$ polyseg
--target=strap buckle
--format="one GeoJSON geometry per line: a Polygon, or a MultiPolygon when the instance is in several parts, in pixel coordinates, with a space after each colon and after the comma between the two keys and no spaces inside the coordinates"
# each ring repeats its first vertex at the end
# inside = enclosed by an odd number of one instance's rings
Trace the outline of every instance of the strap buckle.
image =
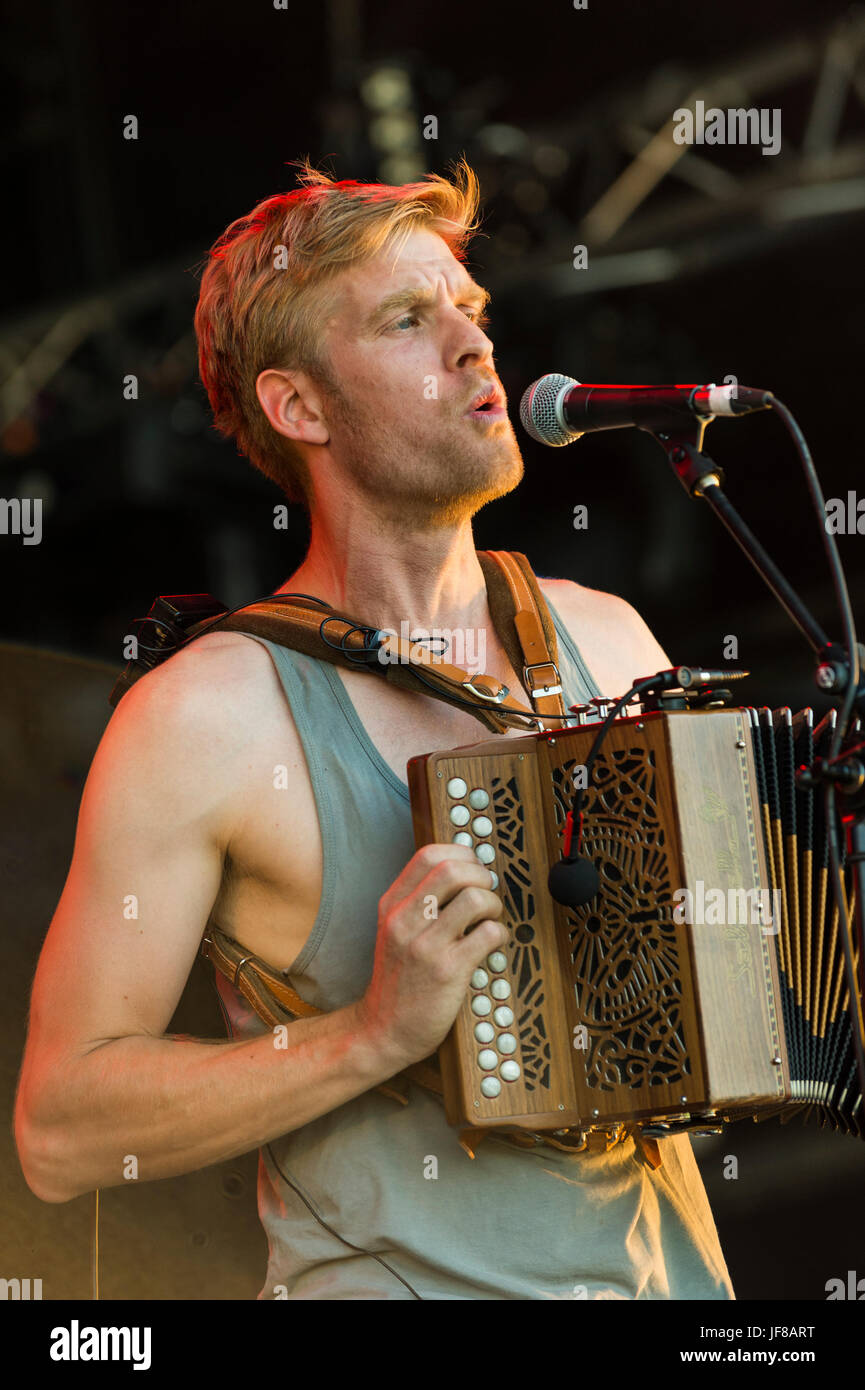
{"type": "Polygon", "coordinates": [[[532,699],[562,694],[563,690],[559,671],[555,664],[551,661],[525,665],[522,677],[532,699]],[[553,673],[554,683],[535,686],[531,679],[531,673],[538,670],[545,670],[553,673]]]}
{"type": "Polygon", "coordinates": [[[469,678],[461,683],[462,687],[469,690],[477,696],[491,703],[501,704],[510,692],[508,687],[497,683],[496,691],[491,691],[475,684],[475,680],[494,680],[490,677],[482,675],[473,679],[469,678]]]}

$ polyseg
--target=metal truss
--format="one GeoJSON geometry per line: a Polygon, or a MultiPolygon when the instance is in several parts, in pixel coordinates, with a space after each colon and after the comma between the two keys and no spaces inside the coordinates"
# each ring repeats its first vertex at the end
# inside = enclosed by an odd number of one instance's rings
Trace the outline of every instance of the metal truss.
{"type": "MultiPolygon", "coordinates": [[[[569,157],[566,179],[572,187],[575,170],[584,169],[584,183],[591,185],[591,168],[622,165],[600,192],[590,190],[565,242],[562,231],[512,268],[501,267],[506,289],[531,283],[558,294],[592,294],[620,287],[657,282],[737,259],[812,228],[817,221],[865,210],[865,20],[865,11],[859,6],[813,35],[794,37],[744,55],[734,65],[702,73],[667,67],[655,70],[640,90],[627,89],[606,99],[565,126],[527,131],[526,154],[539,144],[563,147],[569,157]],[[698,101],[707,109],[779,108],[782,114],[783,138],[780,154],[766,157],[758,145],[730,159],[725,145],[687,145],[674,142],[675,112],[697,109],[698,101]],[[575,274],[572,268],[573,243],[586,246],[592,274],[575,274]]],[[[549,190],[554,203],[562,189],[549,190]]]]}
{"type": "MultiPolygon", "coordinates": [[[[520,179],[540,192],[539,205],[522,213],[534,239],[530,255],[506,258],[490,245],[490,264],[499,297],[531,286],[556,296],[594,294],[612,289],[667,280],[738,259],[831,218],[865,211],[865,134],[857,134],[855,118],[865,104],[865,10],[858,5],[822,29],[744,54],[733,65],[704,72],[666,65],[655,69],[638,89],[630,86],[597,99],[571,119],[524,129],[490,125],[465,131],[467,148],[494,172],[498,161],[508,172],[499,179],[505,202],[520,179]],[[673,141],[674,111],[694,108],[699,100],[708,108],[780,107],[785,118],[781,154],[766,158],[757,146],[729,161],[725,146],[687,146],[673,141]],[[591,274],[573,273],[573,243],[587,246],[591,274]],[[550,151],[561,156],[558,168],[543,163],[550,151]]],[[[81,372],[71,361],[89,341],[101,343],[100,357],[118,357],[105,343],[124,341],[132,349],[123,359],[135,363],[136,317],[164,306],[193,304],[194,282],[188,271],[198,251],[178,262],[144,271],[98,294],[24,316],[0,327],[0,430],[31,412],[39,392],[54,388],[69,404],[73,434],[81,372]]],[[[166,354],[194,367],[188,334],[166,354]]],[[[522,217],[518,199],[513,201],[512,221],[522,217]]]]}

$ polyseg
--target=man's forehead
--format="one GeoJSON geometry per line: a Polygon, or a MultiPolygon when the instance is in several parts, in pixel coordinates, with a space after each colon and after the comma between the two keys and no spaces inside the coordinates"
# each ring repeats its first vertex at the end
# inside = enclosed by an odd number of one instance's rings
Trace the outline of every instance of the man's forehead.
{"type": "Polygon", "coordinates": [[[396,253],[392,244],[384,247],[375,257],[343,272],[337,279],[339,294],[335,317],[340,319],[365,315],[374,310],[383,298],[403,289],[416,288],[421,291],[433,289],[443,281],[446,288],[452,292],[470,291],[485,297],[482,291],[440,236],[427,232],[418,232],[409,236],[401,250],[396,253]]]}

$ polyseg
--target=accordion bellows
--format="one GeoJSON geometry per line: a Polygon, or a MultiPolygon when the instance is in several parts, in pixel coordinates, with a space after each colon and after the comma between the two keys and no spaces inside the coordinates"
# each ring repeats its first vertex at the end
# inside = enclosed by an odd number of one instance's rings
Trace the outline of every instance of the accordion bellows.
{"type": "MultiPolygon", "coordinates": [[[[840,926],[831,888],[822,793],[797,789],[794,769],[827,749],[835,712],[815,730],[812,711],[721,709],[659,712],[613,720],[587,782],[584,768],[598,725],[495,740],[410,760],[409,775],[416,844],[459,839],[496,873],[509,941],[482,964],[440,1054],[448,1121],[456,1125],[587,1131],[623,1124],[662,1134],[742,1117],[810,1115],[847,1132],[865,1133],[855,1065],[840,926]],[[585,782],[582,851],[599,868],[600,889],[593,901],[575,910],[556,904],[546,887],[549,868],[561,855],[565,820],[579,777],[585,782]]],[[[845,893],[852,914],[850,877],[844,869],[845,893]]]]}

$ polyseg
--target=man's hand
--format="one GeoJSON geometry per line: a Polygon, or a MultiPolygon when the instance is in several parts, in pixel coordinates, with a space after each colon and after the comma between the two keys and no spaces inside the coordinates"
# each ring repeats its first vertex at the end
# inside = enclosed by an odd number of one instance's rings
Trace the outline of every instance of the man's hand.
{"type": "Polygon", "coordinates": [[[472,974],[489,953],[501,947],[507,938],[506,929],[496,921],[504,909],[500,898],[491,891],[491,875],[468,846],[433,843],[419,849],[380,901],[377,942],[372,981],[358,1007],[358,1016],[371,1042],[393,1056],[396,1070],[428,1056],[444,1039],[466,996],[472,974]]]}

